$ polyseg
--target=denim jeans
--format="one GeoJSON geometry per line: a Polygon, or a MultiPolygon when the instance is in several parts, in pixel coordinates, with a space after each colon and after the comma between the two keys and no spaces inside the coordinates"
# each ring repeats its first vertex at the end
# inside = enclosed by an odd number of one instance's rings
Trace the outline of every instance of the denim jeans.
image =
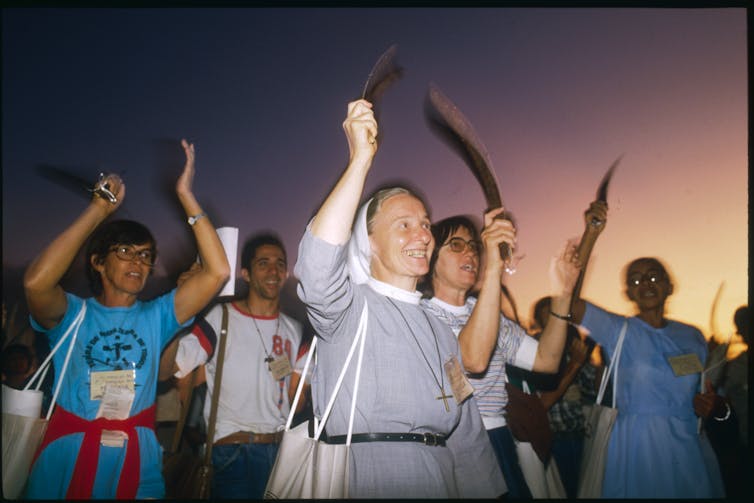
{"type": "Polygon", "coordinates": [[[225,499],[262,499],[267,482],[278,452],[278,444],[254,444],[251,443],[213,446],[212,459],[214,474],[212,485],[212,498],[225,499]]]}

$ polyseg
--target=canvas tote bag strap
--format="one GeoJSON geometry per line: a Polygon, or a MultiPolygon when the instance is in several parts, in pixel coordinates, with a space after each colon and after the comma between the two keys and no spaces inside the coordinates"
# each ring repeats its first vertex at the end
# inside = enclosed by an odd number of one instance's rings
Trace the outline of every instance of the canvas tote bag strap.
{"type": "Polygon", "coordinates": [[[290,430],[297,406],[299,402],[305,382],[309,367],[316,348],[317,338],[315,334],[312,339],[305,363],[296,391],[289,413],[285,427],[285,430],[290,430]]]}
{"type": "Polygon", "coordinates": [[[196,367],[191,373],[189,388],[189,395],[185,403],[181,403],[181,414],[174,434],[170,452],[173,453],[177,452],[179,448],[182,435],[184,429],[191,400],[191,396],[194,390],[194,386],[196,381],[196,376],[199,367],[196,367]]]}
{"type": "Polygon", "coordinates": [[[84,301],[80,310],[69,327],[50,352],[34,374],[29,380],[23,389],[28,390],[36,380],[37,383],[34,389],[38,391],[49,369],[51,367],[52,359],[55,354],[59,349],[72,331],[78,330],[78,326],[83,320],[84,315],[86,311],[86,301],[84,301]]]}
{"type": "Polygon", "coordinates": [[[611,374],[613,374],[613,402],[612,406],[614,409],[615,405],[617,387],[616,385],[618,377],[618,364],[622,350],[623,343],[627,329],[627,321],[625,318],[624,320],[613,357],[610,362],[607,372],[603,374],[596,400],[596,404],[601,404],[606,390],[607,383],[609,380],[611,374]]]}
{"type": "Polygon", "coordinates": [[[35,389],[39,390],[40,386],[46,375],[48,369],[51,365],[51,360],[54,354],[60,348],[63,341],[72,333],[72,336],[63,366],[58,377],[58,382],[56,387],[46,415],[46,421],[50,419],[53,410],[67,369],[76,340],[79,329],[83,321],[87,307],[86,301],[84,300],[81,308],[76,317],[40,367],[24,389],[28,389],[32,382],[38,377],[43,367],[45,367],[35,389]]]}
{"type": "Polygon", "coordinates": [[[228,310],[226,302],[221,304],[222,312],[222,320],[220,336],[220,343],[216,369],[213,387],[213,392],[207,431],[205,454],[205,465],[211,465],[211,456],[215,430],[215,426],[217,415],[217,408],[219,399],[227,338],[228,328],[228,310]]]}
{"type": "MultiPolygon", "coordinates": [[[[354,389],[350,414],[348,435],[346,445],[350,444],[355,408],[356,399],[358,391],[359,380],[368,320],[368,304],[365,302],[360,318],[357,331],[346,359],[326,408],[317,426],[316,424],[314,439],[318,440],[324,430],[325,425],[333,406],[335,400],[339,391],[346,372],[349,366],[357,345],[360,341],[360,347],[358,364],[354,381],[354,389]]],[[[316,345],[313,343],[312,348],[316,345]]],[[[308,359],[312,356],[310,354],[308,359]]]]}

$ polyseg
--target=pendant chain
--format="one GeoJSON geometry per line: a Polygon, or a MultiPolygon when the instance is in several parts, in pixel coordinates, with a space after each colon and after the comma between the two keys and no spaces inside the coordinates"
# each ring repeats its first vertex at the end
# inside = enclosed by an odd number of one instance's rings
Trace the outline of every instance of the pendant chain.
{"type": "MultiPolygon", "coordinates": [[[[444,376],[442,370],[442,363],[437,336],[426,313],[422,310],[426,320],[433,335],[436,347],[440,372],[440,380],[436,375],[433,368],[430,363],[410,325],[401,311],[389,297],[388,300],[398,312],[401,317],[408,328],[428,367],[437,385],[440,389],[443,397],[445,393],[444,386],[444,376]]],[[[446,411],[448,408],[446,402],[446,411]]]]}
{"type": "MultiPolygon", "coordinates": [[[[247,298],[245,301],[246,306],[248,311],[256,330],[263,348],[264,352],[266,356],[265,361],[269,363],[272,359],[272,358],[266,348],[261,331],[259,328],[254,316],[252,312],[247,298]]],[[[276,320],[276,325],[275,334],[278,334],[280,318],[279,313],[276,320]]]]}

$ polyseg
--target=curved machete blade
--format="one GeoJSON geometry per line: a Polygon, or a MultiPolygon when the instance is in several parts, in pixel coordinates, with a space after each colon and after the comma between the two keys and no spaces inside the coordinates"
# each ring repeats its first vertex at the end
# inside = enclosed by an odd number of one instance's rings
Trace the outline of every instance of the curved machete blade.
{"type": "Polygon", "coordinates": [[[484,144],[478,136],[471,123],[452,101],[443,94],[436,85],[431,83],[425,104],[425,116],[432,130],[442,138],[454,151],[461,156],[481,185],[489,209],[501,207],[502,203],[498,182],[492,167],[491,160],[484,144]]]}

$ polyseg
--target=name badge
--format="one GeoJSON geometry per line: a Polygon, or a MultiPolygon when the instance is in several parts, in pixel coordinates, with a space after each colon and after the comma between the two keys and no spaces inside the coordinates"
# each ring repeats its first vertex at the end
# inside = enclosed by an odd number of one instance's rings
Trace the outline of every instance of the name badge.
{"type": "Polygon", "coordinates": [[[444,366],[446,373],[449,378],[452,392],[457,404],[459,405],[469,397],[473,393],[474,389],[464,374],[458,361],[455,355],[453,355],[445,362],[444,366]]]}
{"type": "Polygon", "coordinates": [[[703,371],[703,366],[697,354],[695,353],[691,353],[687,354],[668,357],[668,361],[676,377],[698,373],[703,371]]]}
{"type": "Polygon", "coordinates": [[[105,371],[91,372],[90,377],[90,400],[100,400],[104,395],[104,391],[106,386],[113,388],[126,388],[133,392],[135,387],[135,369],[127,370],[105,371]]]}
{"type": "Polygon", "coordinates": [[[293,370],[288,359],[285,354],[276,356],[273,360],[269,362],[269,368],[275,380],[279,380],[291,374],[293,370]]]}
{"type": "MultiPolygon", "coordinates": [[[[123,420],[128,419],[135,395],[134,390],[126,387],[114,387],[106,384],[96,417],[114,420],[123,420]]],[[[114,430],[102,430],[100,441],[101,445],[109,447],[118,447],[122,448],[128,436],[125,432],[114,430]]]]}

